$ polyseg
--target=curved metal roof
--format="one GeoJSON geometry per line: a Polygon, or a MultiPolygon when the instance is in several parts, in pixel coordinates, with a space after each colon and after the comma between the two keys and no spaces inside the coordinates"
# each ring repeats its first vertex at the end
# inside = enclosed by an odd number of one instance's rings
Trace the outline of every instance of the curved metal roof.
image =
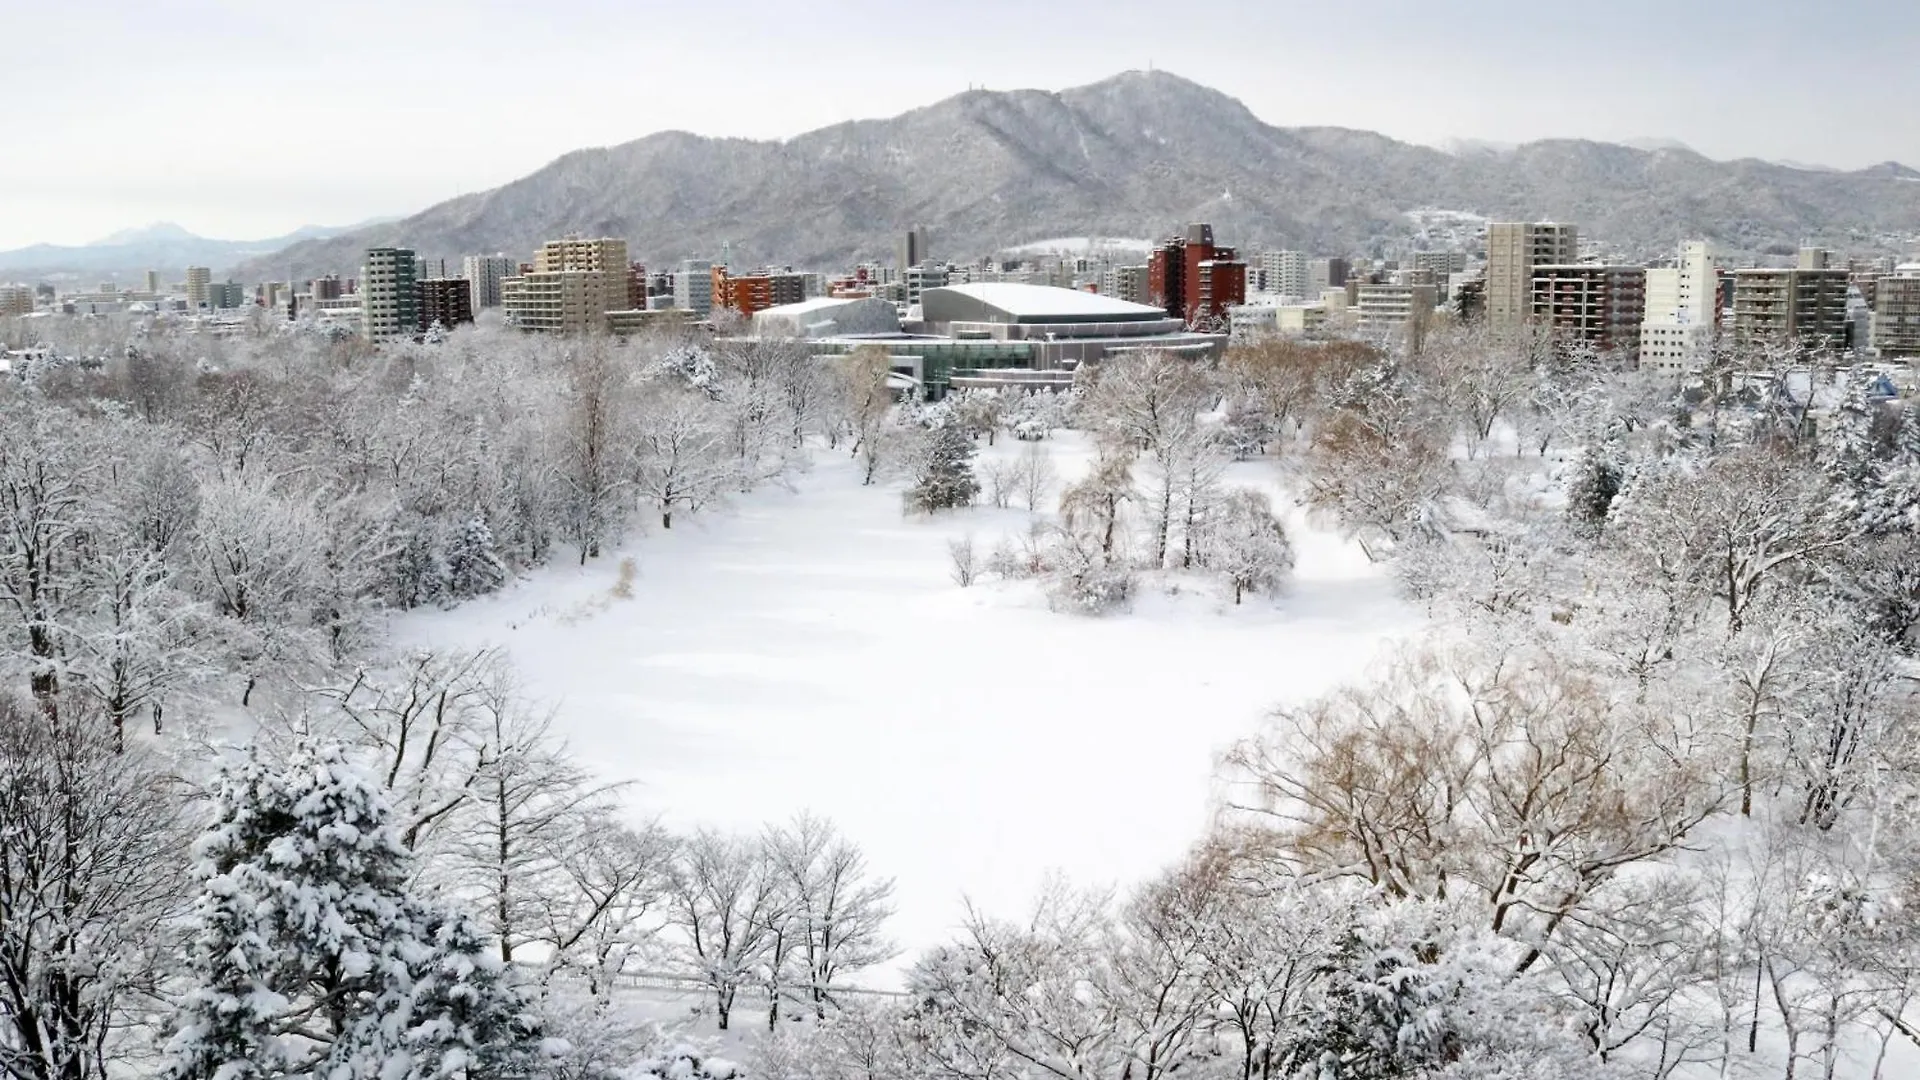
{"type": "Polygon", "coordinates": [[[937,324],[958,322],[1039,323],[1074,322],[1124,322],[1168,319],[1166,310],[1073,289],[1017,283],[982,283],[930,288],[920,295],[924,320],[937,324]]]}

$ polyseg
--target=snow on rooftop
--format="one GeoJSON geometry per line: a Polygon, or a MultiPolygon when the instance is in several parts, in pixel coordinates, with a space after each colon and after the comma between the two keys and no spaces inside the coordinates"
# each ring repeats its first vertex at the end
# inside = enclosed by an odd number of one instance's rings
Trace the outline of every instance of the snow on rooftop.
{"type": "Polygon", "coordinates": [[[757,314],[784,316],[802,315],[859,302],[863,298],[817,297],[794,303],[763,308],[757,314]]]}
{"type": "Polygon", "coordinates": [[[1075,289],[1019,283],[978,283],[949,286],[928,293],[943,291],[962,295],[1003,310],[1013,317],[1074,316],[1112,316],[1125,319],[1136,319],[1145,316],[1166,317],[1165,310],[1075,289]]]}

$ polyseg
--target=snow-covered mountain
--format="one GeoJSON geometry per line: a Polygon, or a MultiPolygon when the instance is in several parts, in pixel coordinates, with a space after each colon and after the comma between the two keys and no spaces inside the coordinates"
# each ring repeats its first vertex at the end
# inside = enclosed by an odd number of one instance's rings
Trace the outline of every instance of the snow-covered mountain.
{"type": "Polygon", "coordinates": [[[1502,152],[1452,154],[1353,129],[1268,125],[1233,98],[1169,73],[1134,71],[1065,92],[975,90],[890,119],[843,123],[778,142],[709,138],[669,131],[612,147],[576,151],[505,187],[452,199],[400,221],[296,246],[241,268],[244,277],[351,270],[371,244],[402,243],[433,257],[499,250],[519,254],[566,232],[626,237],[635,258],[655,263],[716,254],[729,243],[736,260],[836,266],[861,257],[891,257],[898,232],[916,223],[928,229],[937,256],[964,257],[1057,236],[1164,236],[1183,221],[1210,220],[1227,242],[1351,252],[1406,235],[1408,210],[1438,205],[1495,218],[1538,217],[1574,221],[1623,252],[1663,253],[1684,237],[1707,236],[1734,250],[1790,249],[1807,238],[1859,249],[1878,235],[1920,233],[1920,188],[1879,171],[1820,174],[1753,160],[1718,162],[1681,147],[1647,150],[1576,140],[1537,141],[1502,152]]]}
{"type": "Polygon", "coordinates": [[[90,244],[73,246],[42,244],[0,252],[0,272],[22,276],[83,275],[116,275],[129,282],[150,268],[175,276],[188,265],[202,265],[221,273],[240,262],[259,258],[304,241],[321,240],[378,224],[372,221],[336,227],[308,225],[285,235],[256,240],[225,240],[200,237],[174,222],[157,222],[146,226],[121,230],[90,244]]]}

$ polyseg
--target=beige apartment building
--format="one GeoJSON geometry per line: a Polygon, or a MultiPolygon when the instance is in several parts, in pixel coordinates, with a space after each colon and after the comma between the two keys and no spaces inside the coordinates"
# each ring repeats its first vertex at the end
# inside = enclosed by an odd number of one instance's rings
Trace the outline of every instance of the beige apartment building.
{"type": "Polygon", "coordinates": [[[627,246],[625,240],[609,238],[585,239],[571,237],[547,242],[536,251],[533,272],[501,281],[501,305],[514,325],[524,330],[568,334],[606,331],[608,313],[630,309],[627,246]]]}
{"type": "Polygon", "coordinates": [[[0,284],[0,317],[31,314],[35,309],[35,296],[33,286],[24,284],[0,284]]]}
{"type": "Polygon", "coordinates": [[[207,305],[209,296],[209,286],[211,282],[211,271],[209,267],[186,267],[185,291],[189,309],[196,310],[207,305]]]}
{"type": "Polygon", "coordinates": [[[1489,326],[1496,330],[1515,330],[1527,322],[1531,315],[1532,276],[1535,266],[1574,264],[1578,258],[1578,229],[1570,223],[1489,223],[1487,245],[1486,307],[1489,326]]]}

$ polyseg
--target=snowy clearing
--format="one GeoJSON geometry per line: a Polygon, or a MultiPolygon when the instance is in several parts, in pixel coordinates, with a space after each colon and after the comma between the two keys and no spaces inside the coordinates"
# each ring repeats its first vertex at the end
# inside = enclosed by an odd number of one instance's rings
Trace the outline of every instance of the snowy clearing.
{"type": "MultiPolygon", "coordinates": [[[[672,825],[752,830],[806,808],[832,818],[866,853],[875,872],[898,880],[893,933],[906,958],[944,938],[960,919],[965,898],[994,913],[1019,916],[1051,870],[1077,883],[1131,884],[1176,858],[1206,825],[1215,755],[1277,705],[1306,699],[1362,672],[1385,644],[1421,621],[1357,547],[1290,517],[1299,570],[1287,595],[1234,607],[1217,586],[1194,577],[1146,587],[1130,612],[1096,619],[1049,612],[1037,584],[984,581],[964,590],[951,580],[947,540],[972,534],[983,558],[998,539],[1025,531],[1026,511],[977,508],[930,519],[902,517],[898,484],[865,487],[844,455],[822,451],[792,492],[761,492],[641,537],[589,566],[544,569],[499,596],[405,618],[395,629],[405,645],[505,648],[531,695],[557,708],[559,732],[605,779],[634,781],[631,805],[672,825]],[[621,562],[638,565],[630,589],[620,589],[621,562]]],[[[1064,479],[1078,477],[1092,451],[1070,431],[1048,442],[1064,479]]],[[[1271,463],[1234,465],[1227,483],[1273,488],[1271,463]]],[[[1010,440],[981,457],[1019,452],[1010,440]]]]}

